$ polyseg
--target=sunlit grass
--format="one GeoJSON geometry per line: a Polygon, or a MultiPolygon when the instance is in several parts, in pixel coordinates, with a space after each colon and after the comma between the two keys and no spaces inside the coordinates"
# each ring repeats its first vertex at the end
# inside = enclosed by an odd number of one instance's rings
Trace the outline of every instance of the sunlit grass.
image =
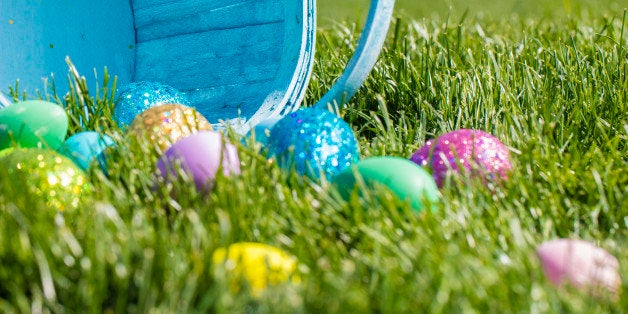
{"type": "MultiPolygon", "coordinates": [[[[456,21],[443,15],[429,19],[400,19],[393,24],[382,57],[363,88],[341,113],[359,137],[362,156],[408,156],[428,138],[464,127],[489,131],[509,146],[515,171],[505,185],[485,187],[478,181],[451,182],[442,189],[442,201],[435,210],[417,214],[385,190],[372,191],[371,196],[345,203],[329,183],[314,182],[280,169],[257,151],[238,143],[244,173],[237,177],[219,177],[211,195],[197,193],[192,182],[183,178],[172,185],[163,182],[155,189],[154,167],[158,156],[149,144],[124,135],[112,120],[112,77],[96,91],[90,86],[90,99],[76,90],[67,96],[47,96],[65,106],[72,117],[70,133],[96,128],[113,137],[119,145],[110,154],[108,176],[93,167],[89,172],[96,195],[84,198],[81,210],[61,215],[46,208],[44,202],[26,194],[22,182],[9,182],[0,166],[0,312],[68,311],[165,312],[466,312],[489,313],[514,312],[623,312],[628,306],[625,295],[627,285],[628,171],[628,37],[625,11],[601,14],[583,13],[535,19],[514,14],[504,18],[460,14],[456,21]],[[618,301],[596,298],[570,288],[555,289],[545,279],[533,249],[541,242],[560,237],[582,238],[593,242],[619,257],[624,293],[618,301]],[[214,249],[239,241],[257,241],[277,246],[299,258],[300,286],[280,285],[256,300],[245,293],[233,295],[221,274],[214,274],[210,262],[214,249]],[[83,104],[89,104],[89,119],[85,115],[83,104]]],[[[333,83],[350,57],[360,29],[351,23],[341,23],[319,32],[316,62],[305,105],[314,103],[333,83]]],[[[233,142],[241,142],[237,135],[230,135],[233,142]]]]}

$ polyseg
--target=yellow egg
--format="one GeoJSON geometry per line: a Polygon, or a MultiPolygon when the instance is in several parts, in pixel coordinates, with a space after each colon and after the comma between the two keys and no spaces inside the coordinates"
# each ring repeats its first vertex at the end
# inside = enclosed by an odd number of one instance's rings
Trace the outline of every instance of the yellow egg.
{"type": "Polygon", "coordinates": [[[212,130],[211,124],[199,113],[193,108],[179,104],[166,104],[147,109],[135,118],[129,127],[128,133],[133,134],[139,138],[148,140],[156,144],[161,153],[166,151],[171,145],[180,139],[202,130],[212,130]]]}
{"type": "Polygon", "coordinates": [[[32,197],[43,198],[48,206],[60,211],[78,208],[81,200],[87,193],[92,191],[91,185],[82,170],[75,165],[70,159],[52,150],[31,148],[32,149],[14,149],[2,152],[0,159],[0,164],[6,167],[7,175],[11,182],[22,185],[27,188],[21,192],[28,193],[32,197]]]}
{"type": "Polygon", "coordinates": [[[220,248],[215,251],[213,255],[213,264],[217,267],[217,271],[223,270],[227,272],[228,276],[231,280],[231,288],[233,292],[238,292],[240,289],[239,285],[243,279],[247,281],[249,285],[252,296],[260,296],[267,287],[275,285],[291,280],[292,283],[299,283],[300,279],[295,273],[297,265],[296,259],[278,248],[268,245],[260,243],[243,242],[230,245],[228,248],[220,248]]]}

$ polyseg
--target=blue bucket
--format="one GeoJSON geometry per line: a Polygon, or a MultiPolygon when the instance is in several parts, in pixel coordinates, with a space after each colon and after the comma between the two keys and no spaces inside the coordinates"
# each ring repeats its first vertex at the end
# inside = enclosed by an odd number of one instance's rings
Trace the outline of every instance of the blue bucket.
{"type": "MultiPolygon", "coordinates": [[[[90,87],[98,81],[91,71],[101,71],[106,66],[110,74],[117,76],[119,85],[135,81],[155,81],[170,85],[186,93],[196,109],[213,123],[224,120],[248,129],[259,121],[282,116],[297,109],[302,101],[312,70],[315,42],[316,19],[315,0],[114,0],[102,1],[80,0],[75,1],[1,0],[0,5],[0,90],[6,90],[18,80],[20,90],[33,94],[46,86],[46,82],[53,74],[57,92],[64,93],[68,90],[68,67],[65,60],[68,55],[76,67],[86,77],[90,87]]],[[[386,36],[395,0],[372,0],[368,19],[356,51],[345,71],[332,88],[316,105],[323,106],[348,100],[363,83],[376,61],[386,36]]]]}

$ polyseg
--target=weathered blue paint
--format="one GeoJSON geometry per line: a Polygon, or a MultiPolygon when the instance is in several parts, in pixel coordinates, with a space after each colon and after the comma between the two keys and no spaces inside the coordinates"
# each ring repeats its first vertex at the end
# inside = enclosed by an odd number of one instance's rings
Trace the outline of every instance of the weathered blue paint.
{"type": "Polygon", "coordinates": [[[308,49],[308,42],[314,38],[314,2],[287,0],[283,1],[266,0],[163,1],[157,6],[155,1],[135,1],[133,5],[137,42],[137,54],[134,80],[151,80],[163,82],[187,93],[191,103],[211,122],[227,118],[240,118],[248,120],[258,112],[259,119],[300,103],[311,71],[313,49],[308,49]],[[288,103],[289,98],[296,98],[294,103],[288,103]]]}
{"type": "Polygon", "coordinates": [[[69,55],[79,71],[89,79],[90,87],[95,85],[93,70],[95,68],[102,77],[102,69],[107,66],[111,73],[117,75],[122,83],[131,81],[134,67],[135,55],[135,40],[132,11],[128,0],[88,1],[0,0],[0,90],[5,91],[19,79],[20,91],[26,90],[32,97],[36,89],[43,90],[45,85],[43,79],[54,73],[55,82],[62,97],[68,89],[68,67],[64,58],[69,55]]]}
{"type": "MultiPolygon", "coordinates": [[[[19,78],[21,90],[26,90],[31,94],[45,85],[42,79],[54,73],[58,92],[63,93],[68,90],[66,56],[70,57],[77,68],[88,80],[90,88],[96,84],[91,71],[101,72],[106,65],[110,74],[117,75],[119,84],[143,80],[158,81],[172,86],[187,93],[194,106],[211,122],[225,120],[245,132],[259,121],[279,117],[297,109],[301,103],[311,74],[314,54],[316,25],[315,0],[118,0],[98,1],[84,0],[70,1],[2,0],[0,4],[0,88],[4,90],[19,78]]],[[[355,55],[338,81],[316,106],[322,106],[350,98],[361,85],[373,66],[381,49],[390,21],[394,0],[372,0],[369,17],[355,55]]]]}

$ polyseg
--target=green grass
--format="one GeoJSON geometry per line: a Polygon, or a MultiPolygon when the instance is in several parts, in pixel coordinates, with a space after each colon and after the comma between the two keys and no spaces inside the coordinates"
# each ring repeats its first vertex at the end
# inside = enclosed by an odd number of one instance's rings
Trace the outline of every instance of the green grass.
{"type": "MultiPolygon", "coordinates": [[[[428,2],[413,0],[395,0],[395,11],[397,16],[410,19],[423,19],[451,17],[458,20],[464,13],[473,16],[481,16],[487,19],[505,19],[518,16],[530,17],[535,19],[544,18],[551,18],[569,15],[581,15],[602,14],[611,12],[620,12],[628,6],[628,0],[534,0],[530,1],[520,0],[506,0],[490,2],[479,0],[437,0],[428,2]]],[[[319,10],[318,14],[319,26],[328,27],[336,21],[365,21],[371,0],[336,1],[332,0],[317,0],[319,10]]]]}
{"type": "MultiPolygon", "coordinates": [[[[407,312],[490,313],[513,312],[623,312],[628,306],[626,295],[628,284],[628,201],[628,38],[626,12],[612,7],[581,8],[572,4],[572,12],[534,18],[530,13],[488,16],[470,12],[395,21],[380,61],[363,88],[342,113],[359,137],[362,157],[385,155],[407,157],[428,138],[460,128],[477,128],[494,134],[510,147],[515,171],[505,185],[484,187],[481,182],[462,180],[442,188],[442,201],[433,212],[415,213],[385,190],[376,190],[360,200],[342,201],[329,183],[316,183],[281,170],[255,150],[241,146],[242,176],[218,179],[212,194],[200,196],[186,180],[154,190],[152,175],[157,157],[148,144],[124,136],[111,120],[112,92],[103,88],[86,101],[94,107],[88,128],[100,128],[120,143],[112,153],[109,178],[93,168],[89,173],[95,188],[93,195],[85,196],[81,210],[59,214],[45,207],[41,200],[23,193],[24,185],[0,177],[0,311],[101,312],[407,312]],[[534,250],[540,242],[561,237],[589,239],[620,259],[623,295],[616,301],[593,297],[568,287],[556,289],[545,280],[534,250]],[[232,295],[220,274],[215,274],[209,262],[214,249],[239,241],[257,241],[277,246],[298,257],[302,282],[298,287],[278,286],[256,301],[245,294],[232,295]]],[[[360,31],[352,22],[331,25],[319,33],[316,62],[305,105],[320,98],[342,71],[360,31]]],[[[72,117],[70,134],[82,130],[78,121],[80,98],[75,95],[63,101],[72,117]]]]}

